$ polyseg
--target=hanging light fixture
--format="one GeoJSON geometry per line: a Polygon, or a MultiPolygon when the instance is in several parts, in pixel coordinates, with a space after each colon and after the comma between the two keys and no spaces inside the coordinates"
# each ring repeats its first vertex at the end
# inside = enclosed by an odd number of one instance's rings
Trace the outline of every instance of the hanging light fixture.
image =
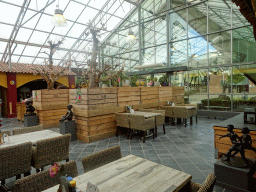
{"type": "Polygon", "coordinates": [[[133,31],[130,29],[129,28],[128,36],[126,38],[127,43],[132,43],[136,38],[133,31]]]}
{"type": "Polygon", "coordinates": [[[55,14],[52,19],[52,25],[56,27],[65,27],[67,26],[67,22],[63,15],[63,12],[60,8],[59,10],[59,0],[58,3],[56,7],[58,8],[56,9],[55,10],[55,14]]]}

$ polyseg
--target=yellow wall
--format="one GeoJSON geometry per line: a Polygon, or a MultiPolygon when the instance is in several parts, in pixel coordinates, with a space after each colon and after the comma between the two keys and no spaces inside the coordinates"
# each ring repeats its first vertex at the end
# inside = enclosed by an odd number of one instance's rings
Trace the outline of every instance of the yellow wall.
{"type": "MultiPolygon", "coordinates": [[[[32,74],[22,73],[17,73],[16,76],[16,86],[17,88],[31,81],[39,79],[42,79],[40,75],[36,75],[36,76],[32,74]]],[[[69,87],[69,83],[68,76],[64,76],[57,80],[57,82],[58,82],[68,87],[69,87]]],[[[1,73],[0,75],[0,82],[3,82],[1,80],[1,73]]],[[[5,81],[8,81],[6,80],[6,76],[5,78],[5,81]]],[[[6,82],[6,88],[7,86],[7,82],[6,82]]],[[[1,86],[1,83],[0,84],[1,86]]]]}
{"type": "Polygon", "coordinates": [[[0,72],[0,86],[2,86],[6,88],[7,88],[7,74],[3,72],[0,72]]]}
{"type": "Polygon", "coordinates": [[[62,77],[56,81],[68,87],[69,89],[69,83],[68,76],[64,76],[62,77]]]}
{"type": "Polygon", "coordinates": [[[41,79],[41,76],[40,75],[36,75],[36,76],[32,74],[22,73],[17,73],[16,76],[16,86],[17,88],[29,82],[34,80],[41,79]]]}

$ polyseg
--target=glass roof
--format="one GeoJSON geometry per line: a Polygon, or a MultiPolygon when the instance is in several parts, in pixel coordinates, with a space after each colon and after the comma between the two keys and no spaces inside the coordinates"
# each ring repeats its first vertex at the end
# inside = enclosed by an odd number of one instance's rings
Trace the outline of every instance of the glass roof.
{"type": "Polygon", "coordinates": [[[49,52],[49,48],[43,48],[48,45],[47,41],[51,40],[54,42],[64,38],[64,41],[59,50],[55,52],[53,58],[56,65],[65,59],[71,58],[76,60],[78,62],[85,62],[85,53],[90,50],[92,42],[89,35],[85,35],[88,30],[88,26],[89,22],[93,22],[96,26],[100,26],[100,23],[105,23],[106,30],[104,30],[98,40],[102,41],[105,37],[109,35],[116,26],[125,19],[126,15],[130,13],[135,7],[134,0],[130,2],[127,0],[63,0],[59,1],[59,8],[64,11],[63,15],[67,21],[67,27],[55,27],[50,24],[58,1],[54,0],[2,0],[0,4],[0,60],[4,62],[8,61],[7,53],[9,40],[14,40],[11,49],[12,55],[11,62],[34,64],[42,64],[47,55],[41,52],[49,52]]]}
{"type": "MultiPolygon", "coordinates": [[[[189,7],[186,11],[186,0],[172,0],[170,14],[170,42],[172,42],[170,49],[170,65],[187,65],[187,62],[201,62],[196,66],[205,65],[207,61],[207,2],[199,0],[188,0],[189,7]]],[[[232,35],[233,40],[240,39],[253,43],[255,42],[252,28],[247,20],[241,13],[236,5],[230,0],[208,0],[209,33],[208,40],[209,42],[208,47],[210,60],[217,55],[218,57],[225,56],[225,61],[219,63],[224,64],[230,60],[230,51],[225,53],[225,47],[223,47],[223,42],[231,42],[231,29],[237,28],[232,35]],[[244,26],[249,26],[251,27],[242,27],[244,26]]],[[[167,56],[166,39],[166,22],[165,18],[166,4],[166,0],[145,0],[141,6],[141,16],[143,24],[142,35],[142,66],[151,63],[166,63],[167,56]]],[[[138,34],[138,9],[129,17],[127,21],[119,26],[117,31],[106,39],[105,44],[102,45],[103,51],[104,61],[113,63],[124,62],[126,65],[125,70],[136,70],[131,67],[139,64],[139,54],[138,49],[139,45],[138,34]],[[125,38],[127,34],[128,30],[126,26],[130,26],[136,37],[136,41],[132,43],[127,43],[125,38]]]]}

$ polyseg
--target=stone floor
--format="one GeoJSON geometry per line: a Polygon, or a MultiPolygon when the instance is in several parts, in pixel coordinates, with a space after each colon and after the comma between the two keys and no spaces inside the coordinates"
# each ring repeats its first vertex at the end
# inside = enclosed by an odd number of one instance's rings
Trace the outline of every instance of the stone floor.
{"type": "MultiPolygon", "coordinates": [[[[144,144],[139,137],[135,137],[131,140],[126,139],[125,135],[121,135],[118,137],[113,137],[100,141],[88,144],[78,141],[71,142],[70,147],[70,160],[76,160],[79,175],[84,173],[83,170],[81,160],[82,158],[95,152],[100,151],[109,147],[117,145],[120,145],[122,156],[132,154],[169,167],[186,172],[192,175],[192,181],[199,183],[203,183],[207,175],[214,172],[214,164],[216,160],[214,157],[214,132],[212,128],[214,124],[223,120],[221,119],[198,118],[198,124],[195,123],[191,126],[177,125],[176,126],[166,125],[166,133],[164,136],[162,127],[158,127],[158,136],[156,139],[148,138],[144,144]]],[[[18,121],[15,119],[3,119],[3,127],[0,129],[8,129],[19,126],[23,126],[23,123],[18,121]]],[[[214,192],[229,192],[229,190],[216,186],[215,185],[214,192]]],[[[16,178],[14,177],[7,180],[6,181],[11,188],[16,178]]],[[[59,128],[52,128],[53,131],[59,132],[59,128]]],[[[35,169],[32,169],[32,174],[35,174],[35,169]]],[[[44,168],[49,168],[50,166],[44,168]]]]}

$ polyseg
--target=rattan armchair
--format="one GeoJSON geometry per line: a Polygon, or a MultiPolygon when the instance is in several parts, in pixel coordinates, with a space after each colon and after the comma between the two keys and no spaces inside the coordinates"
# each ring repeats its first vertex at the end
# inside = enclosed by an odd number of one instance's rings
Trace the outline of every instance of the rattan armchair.
{"type": "Polygon", "coordinates": [[[43,167],[49,165],[53,164],[54,162],[58,162],[64,160],[69,161],[69,148],[71,136],[71,134],[66,134],[61,136],[53,138],[41,140],[36,142],[36,147],[32,146],[32,160],[31,165],[35,168],[38,173],[39,169],[43,170],[43,167]]]}
{"type": "Polygon", "coordinates": [[[18,145],[8,146],[9,147],[0,148],[0,180],[2,185],[6,184],[5,183],[5,179],[15,176],[18,180],[19,179],[21,174],[29,175],[31,170],[32,147],[32,142],[26,142],[28,143],[23,143],[18,145]]]}
{"type": "Polygon", "coordinates": [[[140,109],[140,111],[147,112],[157,113],[161,113],[161,115],[157,115],[156,118],[156,124],[155,133],[155,137],[157,137],[157,126],[161,126],[162,124],[163,128],[164,135],[165,133],[165,117],[166,111],[164,110],[146,109],[140,109]]]}
{"type": "MultiPolygon", "coordinates": [[[[55,178],[50,177],[49,170],[45,170],[45,171],[25,177],[16,181],[14,185],[14,191],[17,192],[40,192],[47,189],[59,184],[60,182],[58,177],[53,177],[55,178]]],[[[66,174],[74,178],[74,177],[78,176],[78,173],[76,163],[75,161],[70,161],[70,162],[63,164],[65,169],[64,174],[66,174]]]]}
{"type": "Polygon", "coordinates": [[[212,192],[216,181],[216,176],[212,174],[209,174],[206,179],[204,183],[204,184],[201,185],[201,184],[196,183],[192,181],[191,181],[179,191],[182,192],[212,192]]]}
{"type": "Polygon", "coordinates": [[[23,134],[31,132],[39,131],[43,130],[43,126],[42,125],[38,125],[36,126],[26,127],[15,129],[13,129],[13,135],[23,134]]]}
{"type": "Polygon", "coordinates": [[[188,114],[186,108],[182,108],[173,106],[172,108],[174,115],[175,118],[181,118],[185,120],[185,128],[187,124],[187,118],[191,117],[190,116],[189,112],[188,114]]]}
{"type": "Polygon", "coordinates": [[[116,118],[116,124],[117,128],[116,137],[118,136],[118,133],[120,129],[120,127],[123,127],[128,129],[127,134],[127,140],[128,138],[130,129],[129,120],[129,116],[125,114],[120,113],[116,113],[118,114],[115,114],[116,118]]]}
{"type": "MultiPolygon", "coordinates": [[[[147,134],[147,130],[153,129],[153,140],[155,137],[154,133],[155,125],[155,117],[152,117],[145,119],[144,115],[129,114],[130,124],[130,128],[133,129],[139,130],[144,132],[143,137],[143,143],[145,143],[145,138],[147,134]]],[[[132,134],[131,132],[130,136],[132,139],[132,134]]]]}
{"type": "Polygon", "coordinates": [[[114,161],[119,159],[122,158],[120,147],[119,145],[115,146],[114,146],[99,152],[97,152],[82,158],[82,163],[84,170],[84,172],[87,172],[97,168],[114,161]]]}

